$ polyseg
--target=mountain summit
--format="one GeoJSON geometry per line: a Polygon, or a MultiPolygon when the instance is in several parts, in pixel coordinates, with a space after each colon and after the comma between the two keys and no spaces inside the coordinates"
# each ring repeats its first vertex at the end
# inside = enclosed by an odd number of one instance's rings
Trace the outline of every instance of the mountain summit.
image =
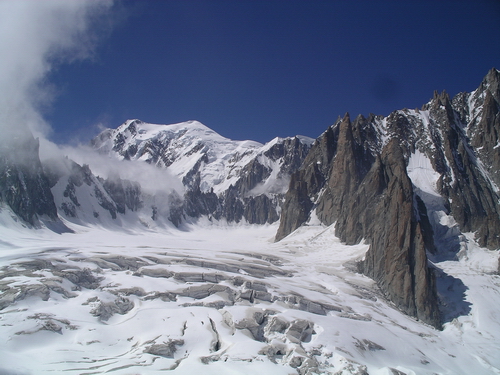
{"type": "Polygon", "coordinates": [[[181,181],[185,191],[183,196],[178,199],[177,206],[170,212],[170,219],[177,225],[186,219],[207,216],[211,218],[233,222],[244,220],[251,224],[262,224],[276,222],[279,217],[281,202],[289,183],[290,175],[300,166],[312,143],[312,139],[300,136],[285,139],[277,138],[264,145],[253,141],[235,141],[225,138],[197,121],[192,121],[170,125],[160,125],[144,123],[138,120],[129,120],[116,129],[107,129],[91,141],[92,147],[100,153],[125,161],[141,161],[168,171],[181,181]]]}

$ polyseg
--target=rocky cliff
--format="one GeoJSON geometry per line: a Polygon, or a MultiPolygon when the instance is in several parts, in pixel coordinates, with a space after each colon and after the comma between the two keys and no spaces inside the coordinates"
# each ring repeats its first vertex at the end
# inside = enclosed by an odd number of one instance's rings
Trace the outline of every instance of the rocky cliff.
{"type": "Polygon", "coordinates": [[[26,128],[25,132],[20,130],[12,138],[0,140],[0,202],[5,204],[20,218],[25,222],[33,226],[38,225],[39,219],[45,218],[51,221],[57,220],[57,211],[47,177],[43,170],[39,156],[39,140],[34,138],[26,128]]]}
{"type": "Polygon", "coordinates": [[[376,280],[382,291],[403,311],[437,327],[440,323],[434,276],[427,266],[426,248],[433,249],[432,241],[424,241],[430,234],[423,234],[421,220],[425,215],[419,215],[419,208],[415,204],[415,196],[412,184],[406,172],[405,160],[399,142],[393,138],[383,148],[381,154],[372,154],[370,150],[377,138],[361,137],[370,122],[359,116],[353,124],[347,114],[334,128],[325,133],[320,141],[315,143],[310,155],[321,156],[321,160],[328,160],[329,169],[321,168],[324,164],[309,159],[310,163],[293,175],[292,181],[302,181],[302,188],[291,187],[287,194],[280,225],[276,238],[281,239],[290,231],[305,223],[313,210],[319,219],[326,225],[336,223],[336,235],[347,244],[355,244],[366,238],[372,244],[360,268],[364,273],[376,280]],[[329,136],[335,145],[336,152],[328,157],[328,148],[324,146],[329,136]],[[323,181],[323,186],[316,186],[314,181],[323,181]],[[295,221],[290,223],[289,216],[295,221]]]}
{"type": "Polygon", "coordinates": [[[370,115],[367,119],[359,115],[353,122],[348,115],[339,120],[316,140],[299,170],[292,176],[290,188],[286,195],[276,240],[280,240],[308,221],[313,215],[326,225],[335,223],[336,235],[347,244],[354,244],[364,240],[371,245],[360,267],[364,273],[376,280],[382,291],[403,311],[437,327],[440,323],[435,277],[431,268],[427,267],[427,253],[455,251],[452,241],[443,241],[446,232],[440,218],[453,217],[462,232],[475,232],[477,242],[492,249],[500,247],[498,231],[500,224],[497,167],[498,160],[499,107],[499,72],[492,68],[477,90],[471,93],[461,93],[451,100],[446,93],[435,93],[433,98],[419,110],[398,110],[386,117],[370,115]]]}

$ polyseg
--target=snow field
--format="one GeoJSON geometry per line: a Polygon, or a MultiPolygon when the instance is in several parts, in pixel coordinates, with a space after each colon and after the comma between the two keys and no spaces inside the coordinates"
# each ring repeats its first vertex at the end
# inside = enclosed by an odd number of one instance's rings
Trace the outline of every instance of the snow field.
{"type": "Polygon", "coordinates": [[[399,312],[383,298],[372,280],[354,272],[355,262],[364,256],[368,245],[345,246],[335,237],[333,228],[314,225],[302,227],[279,243],[272,242],[277,226],[198,226],[182,231],[172,230],[165,233],[151,231],[117,232],[97,228],[72,226],[78,233],[55,234],[44,230],[30,231],[19,228],[3,228],[0,246],[0,280],[2,309],[0,313],[0,372],[23,374],[65,373],[74,374],[112,373],[121,374],[155,374],[169,370],[176,374],[291,374],[295,373],[342,374],[392,374],[394,369],[404,374],[499,374],[500,328],[498,312],[500,277],[492,273],[499,254],[476,247],[470,241],[458,260],[436,263],[448,275],[460,280],[466,287],[464,303],[471,305],[467,314],[457,316],[438,331],[399,312]]]}

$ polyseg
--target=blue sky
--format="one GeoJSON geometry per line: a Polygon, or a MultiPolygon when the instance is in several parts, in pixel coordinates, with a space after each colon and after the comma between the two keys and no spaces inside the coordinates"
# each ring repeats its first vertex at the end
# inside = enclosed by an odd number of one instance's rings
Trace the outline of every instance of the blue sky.
{"type": "Polygon", "coordinates": [[[56,64],[45,78],[56,94],[51,106],[42,113],[53,130],[51,138],[58,143],[85,141],[96,134],[97,126],[116,127],[131,117],[154,123],[172,123],[190,120],[199,120],[224,136],[234,139],[250,139],[265,142],[275,137],[299,134],[316,137],[347,111],[352,115],[373,113],[387,115],[395,109],[420,107],[431,98],[434,90],[445,90],[452,94],[474,90],[491,67],[500,68],[500,5],[498,1],[284,1],[239,1],[116,1],[108,11],[107,23],[111,18],[113,27],[99,29],[99,39],[91,58],[56,64]]]}

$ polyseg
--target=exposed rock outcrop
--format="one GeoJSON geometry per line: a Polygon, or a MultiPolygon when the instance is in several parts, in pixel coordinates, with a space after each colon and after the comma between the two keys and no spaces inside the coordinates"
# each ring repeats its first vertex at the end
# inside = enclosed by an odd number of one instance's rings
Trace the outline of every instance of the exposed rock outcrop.
{"type": "MultiPolygon", "coordinates": [[[[405,161],[397,141],[393,138],[381,154],[380,163],[374,164],[373,179],[368,179],[368,183],[375,181],[376,186],[381,184],[385,187],[379,196],[373,195],[373,207],[367,206],[366,215],[360,213],[360,217],[364,217],[365,222],[363,226],[368,228],[367,237],[370,242],[370,247],[361,266],[362,272],[374,279],[382,290],[402,311],[438,328],[441,326],[434,272],[427,265],[426,249],[433,249],[432,241],[426,241],[426,238],[432,240],[431,233],[423,233],[423,227],[429,227],[426,223],[422,224],[421,219],[427,215],[420,215],[415,203],[415,198],[411,181],[406,173],[405,161]],[[384,177],[383,181],[378,180],[380,176],[384,177]]],[[[352,221],[356,221],[356,212],[349,216],[352,221]]]]}
{"type": "MultiPolygon", "coordinates": [[[[484,131],[497,132],[500,128],[500,123],[495,123],[495,117],[490,117],[491,121],[486,124],[481,119],[483,130],[479,131],[470,129],[476,125],[473,123],[465,124],[457,120],[460,116],[452,106],[452,102],[446,93],[436,94],[431,102],[425,106],[434,125],[439,129],[442,136],[439,143],[441,147],[439,153],[435,152],[431,154],[438,170],[442,176],[438,184],[438,190],[448,203],[450,212],[458,223],[463,232],[476,232],[476,239],[480,245],[490,248],[500,248],[500,237],[497,233],[500,226],[500,210],[498,204],[498,196],[492,181],[494,176],[486,171],[485,163],[494,163],[493,159],[488,158],[489,153],[484,154],[484,162],[477,156],[481,151],[479,147],[474,147],[474,141],[470,142],[466,133],[468,129],[475,134],[476,142],[478,138],[482,138],[484,146],[493,149],[493,145],[478,134],[484,131]]],[[[486,89],[482,96],[492,98],[490,91],[486,89]]],[[[482,113],[490,111],[483,102],[482,113]]],[[[494,104],[498,107],[498,103],[494,104]]]]}
{"type": "MultiPolygon", "coordinates": [[[[278,241],[289,230],[306,222],[313,207],[318,218],[327,225],[336,223],[336,235],[347,244],[356,244],[365,238],[371,245],[361,266],[363,272],[376,280],[382,291],[403,311],[439,328],[440,325],[437,295],[433,273],[427,266],[426,247],[433,247],[432,241],[426,241],[421,229],[411,181],[408,176],[402,149],[396,139],[389,141],[380,154],[372,154],[371,147],[375,138],[359,136],[369,121],[359,116],[352,124],[348,115],[336,124],[338,137],[331,136],[336,132],[329,130],[330,138],[336,144],[334,156],[330,158],[330,169],[326,175],[319,169],[318,164],[311,163],[292,176],[292,181],[300,181],[291,185],[283,209],[282,219],[277,236],[278,241]],[[323,186],[309,185],[302,180],[303,176],[306,181],[325,181],[323,186]],[[302,183],[302,189],[295,188],[302,183]]],[[[317,141],[310,152],[327,159],[326,148],[317,141]]]]}
{"type": "Polygon", "coordinates": [[[292,174],[290,184],[285,196],[285,200],[283,204],[279,228],[276,237],[278,241],[285,237],[306,222],[318,194],[325,184],[330,167],[330,163],[336,152],[338,133],[338,127],[329,127],[314,143],[304,160],[303,164],[298,171],[292,174]]]}
{"type": "Polygon", "coordinates": [[[52,221],[57,220],[57,211],[49,184],[49,180],[43,170],[39,157],[39,143],[38,139],[34,139],[30,132],[26,130],[26,132],[19,131],[19,134],[11,138],[0,140],[0,203],[3,202],[11,208],[14,213],[27,223],[31,225],[36,225],[40,217],[45,217],[52,221]]]}
{"type": "Polygon", "coordinates": [[[468,124],[466,133],[470,140],[471,145],[484,166],[495,183],[500,187],[500,148],[498,147],[500,134],[500,73],[497,69],[492,68],[480,84],[479,88],[472,93],[462,93],[453,98],[452,105],[455,110],[460,114],[462,122],[468,124]]]}
{"type": "Polygon", "coordinates": [[[109,195],[116,204],[117,213],[125,214],[126,210],[136,211],[143,207],[143,203],[141,197],[141,185],[137,182],[133,182],[116,177],[117,178],[109,178],[103,181],[103,186],[109,195]]]}
{"type": "Polygon", "coordinates": [[[440,250],[435,245],[440,242],[433,231],[443,226],[439,221],[440,215],[452,215],[462,232],[475,232],[478,243],[491,249],[500,248],[500,215],[498,183],[500,116],[500,72],[492,68],[478,89],[472,93],[460,93],[452,101],[446,92],[438,93],[420,110],[398,110],[386,117],[370,115],[367,119],[359,115],[352,123],[348,115],[338,121],[316,140],[310,152],[297,172],[292,176],[290,188],[286,195],[276,240],[280,240],[308,221],[313,215],[326,225],[335,224],[336,235],[347,244],[356,244],[364,239],[371,245],[361,268],[364,273],[376,280],[382,291],[403,311],[437,327],[440,323],[435,278],[427,263],[426,252],[437,255],[440,250]],[[410,163],[414,180],[409,175],[410,163]]]}

